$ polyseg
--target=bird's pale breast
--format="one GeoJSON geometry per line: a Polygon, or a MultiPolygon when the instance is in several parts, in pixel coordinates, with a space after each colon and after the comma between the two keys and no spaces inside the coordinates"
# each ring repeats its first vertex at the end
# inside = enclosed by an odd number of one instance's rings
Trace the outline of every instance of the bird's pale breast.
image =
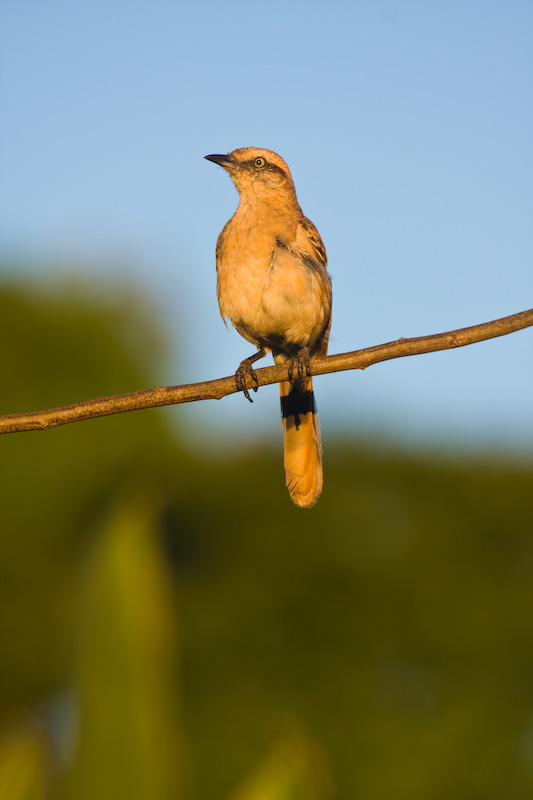
{"type": "Polygon", "coordinates": [[[257,346],[291,354],[303,347],[312,347],[323,331],[325,322],[325,308],[316,300],[321,293],[318,276],[298,254],[277,245],[275,237],[259,234],[257,230],[250,232],[227,229],[221,235],[217,265],[218,284],[217,289],[222,317],[228,318],[241,335],[257,346]],[[226,245],[228,235],[233,245],[230,250],[226,245]]]}

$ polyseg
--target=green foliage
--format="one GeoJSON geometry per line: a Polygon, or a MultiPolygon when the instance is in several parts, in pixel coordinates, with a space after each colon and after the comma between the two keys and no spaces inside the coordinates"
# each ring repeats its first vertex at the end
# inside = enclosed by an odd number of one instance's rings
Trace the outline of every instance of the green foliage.
{"type": "MultiPolygon", "coordinates": [[[[328,444],[326,451],[327,484],[319,505],[308,515],[278,503],[279,465],[271,465],[265,454],[227,466],[213,480],[214,507],[205,503],[195,512],[194,527],[175,528],[182,573],[180,600],[186,706],[193,749],[203,766],[217,764],[216,774],[225,788],[266,746],[290,712],[326,747],[340,798],[444,798],[453,797],[526,798],[533,790],[532,712],[533,706],[533,583],[530,576],[533,563],[533,476],[531,468],[480,459],[463,465],[328,444]],[[232,749],[219,756],[219,741],[232,742],[232,749]],[[253,504],[254,484],[264,488],[253,504]],[[238,709],[238,724],[231,709],[238,709]]],[[[204,777],[202,799],[218,796],[213,771],[204,777]]]]}
{"type": "Polygon", "coordinates": [[[134,500],[123,502],[104,527],[86,566],[79,630],[79,655],[75,681],[78,694],[80,732],[77,751],[68,796],[80,800],[127,798],[131,800],[162,800],[183,796],[183,759],[178,722],[176,625],[170,583],[153,525],[154,515],[149,498],[141,491],[134,500]]]}
{"type": "Polygon", "coordinates": [[[0,799],[5,800],[41,800],[45,797],[46,783],[50,754],[46,738],[35,719],[25,718],[20,718],[4,724],[0,737],[0,799]]]}
{"type": "Polygon", "coordinates": [[[278,740],[260,764],[228,800],[328,800],[333,796],[329,773],[321,750],[314,741],[300,731],[293,730],[278,740]]]}
{"type": "MultiPolygon", "coordinates": [[[[524,800],[533,794],[533,530],[533,466],[493,457],[451,460],[386,451],[347,441],[337,445],[326,435],[324,495],[309,513],[293,507],[285,493],[280,451],[257,445],[252,455],[202,461],[180,452],[165,422],[172,411],[163,409],[89,421],[44,432],[4,436],[0,441],[0,729],[0,799],[34,798],[47,752],[32,724],[13,720],[35,719],[52,693],[71,688],[77,700],[77,737],[64,728],[54,734],[67,754],[68,779],[61,787],[61,800],[101,797],[266,800],[438,799],[524,800]],[[5,775],[28,775],[28,789],[6,790],[5,775]],[[176,618],[179,622],[179,659],[176,650],[176,618]]],[[[12,286],[0,293],[1,372],[3,413],[28,410],[149,386],[162,380],[152,373],[160,345],[139,305],[65,291],[47,295],[12,286]]]]}
{"type": "MultiPolygon", "coordinates": [[[[90,535],[90,523],[123,482],[133,477],[157,480],[158,472],[166,473],[165,458],[176,449],[156,412],[137,416],[133,414],[87,422],[65,428],[1,437],[0,448],[0,639],[2,643],[0,693],[0,713],[16,702],[26,702],[67,682],[70,666],[73,621],[71,616],[76,576],[73,568],[90,535]],[[39,670],[35,669],[35,653],[39,653],[39,670]]],[[[0,373],[2,377],[0,412],[28,411],[150,385],[146,342],[154,342],[154,335],[130,302],[88,296],[88,292],[65,288],[51,295],[7,285],[0,292],[0,373]],[[140,351],[145,357],[139,359],[131,342],[145,341],[140,351]]]]}

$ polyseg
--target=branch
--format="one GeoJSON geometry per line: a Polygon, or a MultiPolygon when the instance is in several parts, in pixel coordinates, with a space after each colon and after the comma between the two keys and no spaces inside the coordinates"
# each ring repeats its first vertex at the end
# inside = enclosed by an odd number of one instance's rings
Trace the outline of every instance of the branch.
{"type": "MultiPolygon", "coordinates": [[[[0,416],[0,434],[43,429],[87,419],[142,409],[209,399],[219,399],[237,391],[234,375],[220,379],[179,386],[161,387],[87,401],[67,406],[35,412],[0,416]]],[[[408,339],[402,338],[396,341],[356,351],[316,358],[310,363],[313,376],[352,369],[364,369],[371,365],[391,359],[460,347],[514,332],[533,325],[533,308],[504,318],[471,327],[433,335],[408,339]]],[[[275,383],[288,378],[288,365],[277,365],[256,370],[259,386],[275,383]]],[[[251,379],[247,375],[247,387],[252,388],[251,379]]]]}

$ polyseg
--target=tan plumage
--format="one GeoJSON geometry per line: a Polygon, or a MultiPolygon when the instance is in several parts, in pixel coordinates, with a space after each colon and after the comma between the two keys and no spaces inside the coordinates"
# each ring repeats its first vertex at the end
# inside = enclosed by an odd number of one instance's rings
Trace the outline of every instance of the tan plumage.
{"type": "MultiPolygon", "coordinates": [[[[205,156],[228,171],[240,195],[238,208],[218,237],[216,253],[217,269],[217,293],[222,317],[228,318],[241,335],[262,351],[272,351],[276,363],[294,362],[293,380],[280,383],[284,438],[286,482],[293,501],[301,507],[310,507],[318,500],[322,487],[322,451],[311,377],[298,377],[298,364],[305,366],[308,357],[326,354],[331,320],[331,283],[326,268],[326,253],[321,237],[311,221],[304,216],[298,203],[290,171],[281,157],[272,151],[258,148],[242,148],[225,155],[205,156]]],[[[250,359],[245,359],[237,373],[252,372],[250,359]]]]}

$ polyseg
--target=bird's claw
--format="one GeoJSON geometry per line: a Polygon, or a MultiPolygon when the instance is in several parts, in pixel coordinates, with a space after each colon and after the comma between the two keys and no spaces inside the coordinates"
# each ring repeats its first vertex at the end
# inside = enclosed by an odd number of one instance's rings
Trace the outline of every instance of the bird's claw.
{"type": "Polygon", "coordinates": [[[299,384],[304,388],[305,379],[311,375],[310,360],[309,349],[306,347],[298,351],[297,355],[292,360],[289,365],[288,374],[289,379],[292,383],[294,379],[296,371],[297,372],[299,384]]]}
{"type": "Polygon", "coordinates": [[[236,371],[235,376],[237,390],[242,391],[245,396],[252,404],[253,400],[250,396],[249,391],[246,385],[246,375],[248,374],[256,385],[251,387],[255,393],[258,389],[258,379],[255,371],[249,359],[244,359],[241,363],[236,371]]]}

